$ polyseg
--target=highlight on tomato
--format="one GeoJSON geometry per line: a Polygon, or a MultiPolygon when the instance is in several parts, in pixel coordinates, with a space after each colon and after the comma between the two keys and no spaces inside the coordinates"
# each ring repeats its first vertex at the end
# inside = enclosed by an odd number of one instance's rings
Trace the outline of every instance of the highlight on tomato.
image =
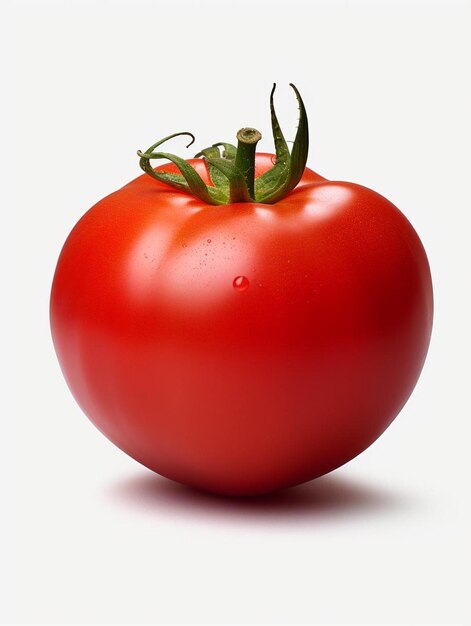
{"type": "Polygon", "coordinates": [[[187,160],[163,151],[162,144],[180,135],[194,136],[188,132],[169,135],[138,155],[143,174],[97,203],[76,224],[61,250],[52,286],[50,313],[53,341],[65,379],[82,410],[105,436],[138,462],[168,478],[215,493],[238,496],[257,495],[311,480],[345,464],[372,444],[394,420],[415,387],[426,356],[432,328],[432,285],[427,257],[419,237],[402,212],[380,194],[355,183],[328,180],[306,167],[309,141],[306,109],[298,90],[292,84],[299,106],[299,123],[291,152],[278,123],[271,91],[270,106],[275,155],[255,152],[261,135],[255,128],[241,128],[235,145],[219,141],[187,160]],[[162,159],[168,162],[155,168],[151,161],[162,159]]]}

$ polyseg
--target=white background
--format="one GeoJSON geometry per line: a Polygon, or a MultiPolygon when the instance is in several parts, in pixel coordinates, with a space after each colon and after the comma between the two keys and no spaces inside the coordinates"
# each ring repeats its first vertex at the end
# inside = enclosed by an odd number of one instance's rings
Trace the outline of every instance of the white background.
{"type": "MultiPolygon", "coordinates": [[[[3,146],[10,195],[3,195],[2,287],[13,289],[15,309],[4,299],[4,404],[2,414],[2,538],[0,615],[6,623],[57,624],[248,623],[459,624],[471,617],[463,585],[469,564],[469,440],[470,192],[470,4],[466,2],[258,1],[218,1],[65,1],[8,3],[2,10],[7,78],[14,81],[4,95],[15,92],[15,104],[3,117],[9,137],[3,146]],[[273,80],[278,82],[277,104],[289,139],[293,136],[297,107],[287,84],[294,81],[303,94],[311,122],[310,166],[328,178],[356,181],[376,189],[400,207],[418,231],[429,254],[435,286],[436,306],[435,328],[428,360],[415,392],[395,423],[367,452],[330,476],[275,496],[249,502],[224,500],[196,493],[154,475],[116,449],[83,416],[66,387],[53,352],[48,325],[48,296],[55,263],[66,234],[93,203],[140,173],[134,151],[173,131],[193,130],[198,149],[218,140],[232,140],[239,127],[252,124],[264,133],[261,149],[271,150],[268,97],[273,80]]],[[[170,150],[185,154],[182,140],[170,150]]]]}

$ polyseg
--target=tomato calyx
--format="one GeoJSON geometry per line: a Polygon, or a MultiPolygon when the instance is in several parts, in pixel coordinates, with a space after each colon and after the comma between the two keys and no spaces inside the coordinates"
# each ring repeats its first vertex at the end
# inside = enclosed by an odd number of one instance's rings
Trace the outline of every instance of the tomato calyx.
{"type": "Polygon", "coordinates": [[[198,152],[194,158],[202,157],[206,161],[210,177],[213,185],[207,185],[192,166],[184,159],[173,154],[155,150],[162,144],[175,137],[185,135],[192,138],[187,147],[193,144],[195,139],[193,134],[187,131],[172,134],[156,142],[144,152],[138,150],[139,164],[142,170],[155,179],[181,191],[191,194],[207,204],[218,205],[241,202],[255,202],[265,204],[275,204],[296,187],[302,176],[306,165],[309,145],[307,114],[300,93],[294,85],[290,84],[295,93],[299,108],[298,126],[291,153],[284,137],[275,112],[273,96],[276,88],[274,83],[270,96],[271,123],[276,155],[274,166],[259,177],[255,178],[255,162],[256,146],[261,137],[260,132],[253,128],[243,128],[237,132],[237,146],[224,142],[218,142],[198,152]],[[168,159],[176,165],[181,174],[164,172],[154,169],[150,162],[153,159],[168,159]]]}

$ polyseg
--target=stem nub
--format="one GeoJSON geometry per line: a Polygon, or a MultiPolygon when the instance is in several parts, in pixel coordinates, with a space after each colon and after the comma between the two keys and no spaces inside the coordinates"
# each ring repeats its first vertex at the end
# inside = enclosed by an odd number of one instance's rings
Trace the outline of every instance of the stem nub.
{"type": "Polygon", "coordinates": [[[261,140],[262,136],[260,132],[256,129],[249,127],[243,128],[238,131],[237,136],[238,141],[247,144],[257,144],[261,140]]]}

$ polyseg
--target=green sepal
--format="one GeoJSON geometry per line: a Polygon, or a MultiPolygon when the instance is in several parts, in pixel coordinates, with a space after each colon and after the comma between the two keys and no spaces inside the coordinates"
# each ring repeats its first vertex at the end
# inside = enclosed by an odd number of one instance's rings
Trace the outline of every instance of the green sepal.
{"type": "Polygon", "coordinates": [[[276,152],[276,161],[274,167],[255,180],[255,198],[257,202],[269,204],[275,203],[288,194],[300,181],[306,165],[309,147],[307,114],[301,97],[296,87],[290,84],[294,91],[299,105],[299,122],[292,150],[290,154],[275,112],[273,101],[273,96],[276,85],[273,86],[270,98],[272,129],[276,152]]]}
{"type": "Polygon", "coordinates": [[[229,160],[235,160],[236,156],[237,150],[236,146],[232,144],[224,142],[220,142],[213,144],[212,148],[213,147],[223,146],[223,157],[229,160]]]}
{"type": "Polygon", "coordinates": [[[212,146],[202,150],[194,156],[197,158],[203,156],[208,166],[209,174],[212,182],[215,187],[226,192],[228,201],[229,199],[229,182],[227,176],[223,174],[220,170],[212,164],[211,159],[217,159],[221,158],[219,147],[212,146]]]}
{"type": "Polygon", "coordinates": [[[276,158],[274,167],[267,171],[255,180],[255,194],[256,198],[268,196],[273,193],[288,176],[290,157],[289,149],[281,129],[274,107],[274,94],[276,87],[274,83],[270,96],[270,106],[272,130],[276,153],[276,158]]]}
{"type": "Polygon", "coordinates": [[[148,174],[154,178],[171,186],[179,190],[190,193],[206,203],[215,205],[219,204],[223,204],[227,201],[217,189],[207,186],[193,167],[184,159],[172,154],[164,152],[154,152],[154,149],[170,139],[178,136],[187,135],[193,138],[188,147],[194,142],[194,136],[188,132],[183,132],[170,135],[155,143],[145,152],[137,151],[140,158],[140,167],[148,174]],[[181,175],[157,171],[151,166],[150,159],[167,159],[174,163],[180,171],[181,175]]]}

